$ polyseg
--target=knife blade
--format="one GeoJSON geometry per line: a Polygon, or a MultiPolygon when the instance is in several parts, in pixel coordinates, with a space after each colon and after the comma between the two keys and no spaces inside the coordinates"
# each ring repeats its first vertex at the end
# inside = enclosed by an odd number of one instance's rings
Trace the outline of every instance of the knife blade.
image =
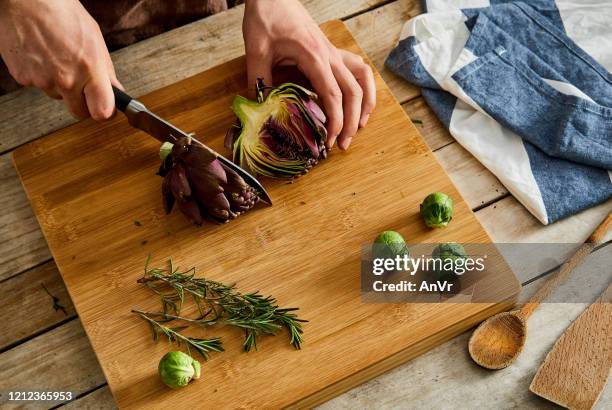
{"type": "Polygon", "coordinates": [[[219,161],[239,174],[245,181],[249,185],[258,191],[260,199],[272,206],[272,201],[270,196],[262,185],[255,177],[239,166],[188,134],[152,112],[142,103],[121,90],[113,86],[116,108],[125,114],[130,125],[147,133],[161,142],[167,142],[174,143],[178,138],[190,136],[193,142],[210,151],[219,161]]]}

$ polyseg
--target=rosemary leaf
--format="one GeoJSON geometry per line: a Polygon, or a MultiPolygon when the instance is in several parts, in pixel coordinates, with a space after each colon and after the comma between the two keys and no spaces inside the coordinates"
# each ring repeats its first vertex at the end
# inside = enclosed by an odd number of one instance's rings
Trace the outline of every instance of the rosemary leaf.
{"type": "Polygon", "coordinates": [[[147,286],[161,298],[162,312],[136,312],[152,320],[155,316],[155,323],[173,320],[178,320],[203,327],[221,323],[243,329],[245,333],[243,347],[246,352],[257,348],[256,337],[262,334],[275,335],[283,328],[287,328],[290,338],[290,342],[296,349],[300,349],[303,342],[303,335],[302,323],[308,322],[297,317],[297,308],[279,308],[275,298],[255,292],[243,294],[236,290],[234,285],[229,285],[195,276],[195,267],[183,272],[170,261],[170,269],[150,268],[146,259],[144,276],[137,281],[147,286]],[[181,316],[181,311],[187,295],[197,306],[199,316],[194,319],[181,316]]]}
{"type": "Polygon", "coordinates": [[[188,337],[178,333],[189,326],[167,327],[151,317],[144,312],[137,310],[132,310],[132,312],[137,314],[149,323],[153,331],[153,339],[158,342],[160,334],[164,334],[168,339],[169,342],[173,342],[180,346],[183,342],[186,346],[189,354],[191,355],[191,348],[195,349],[207,361],[210,352],[220,352],[224,350],[221,344],[220,338],[211,338],[205,339],[188,337]]]}

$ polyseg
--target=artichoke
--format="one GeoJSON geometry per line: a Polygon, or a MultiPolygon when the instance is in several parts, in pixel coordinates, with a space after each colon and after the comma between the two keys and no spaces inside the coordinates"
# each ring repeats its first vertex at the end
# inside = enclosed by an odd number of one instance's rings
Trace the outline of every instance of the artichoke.
{"type": "Polygon", "coordinates": [[[197,225],[201,225],[205,216],[221,224],[251,209],[259,199],[258,193],[241,178],[236,172],[222,164],[213,153],[196,143],[189,137],[177,138],[174,144],[164,143],[159,151],[162,163],[158,174],[164,177],[162,185],[162,192],[166,214],[170,213],[175,202],[179,209],[192,222],[197,225]]]}
{"type": "Polygon", "coordinates": [[[286,83],[271,90],[265,100],[263,96],[264,84],[259,78],[257,84],[258,101],[252,101],[240,96],[235,97],[232,108],[237,117],[237,124],[229,130],[226,136],[226,148],[233,150],[233,161],[252,174],[278,178],[295,178],[307,172],[321,159],[327,158],[327,151],[325,144],[327,134],[324,124],[327,119],[316,101],[316,94],[296,84],[286,83]]]}
{"type": "Polygon", "coordinates": [[[453,212],[453,202],[451,198],[445,194],[440,192],[434,192],[426,197],[420,206],[420,213],[428,227],[439,228],[446,227],[452,218],[453,212]]]}

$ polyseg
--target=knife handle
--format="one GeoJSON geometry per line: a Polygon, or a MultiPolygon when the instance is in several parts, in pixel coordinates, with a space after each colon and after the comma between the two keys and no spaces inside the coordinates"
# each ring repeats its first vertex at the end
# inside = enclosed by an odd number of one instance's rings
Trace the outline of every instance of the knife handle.
{"type": "Polygon", "coordinates": [[[126,109],[129,104],[133,99],[132,97],[131,97],[126,93],[119,89],[114,86],[112,86],[113,91],[115,99],[115,105],[117,109],[123,112],[125,112],[126,109]]]}

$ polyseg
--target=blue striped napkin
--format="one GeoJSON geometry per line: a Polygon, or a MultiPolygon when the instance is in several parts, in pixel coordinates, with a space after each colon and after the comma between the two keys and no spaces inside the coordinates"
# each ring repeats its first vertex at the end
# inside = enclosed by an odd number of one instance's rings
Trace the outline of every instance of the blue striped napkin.
{"type": "Polygon", "coordinates": [[[543,224],[548,224],[612,198],[612,76],[608,70],[612,69],[612,3],[608,0],[531,0],[527,2],[505,0],[426,0],[426,12],[406,22],[398,44],[384,62],[388,68],[411,83],[421,87],[423,96],[456,140],[490,170],[525,207],[543,224]]]}

